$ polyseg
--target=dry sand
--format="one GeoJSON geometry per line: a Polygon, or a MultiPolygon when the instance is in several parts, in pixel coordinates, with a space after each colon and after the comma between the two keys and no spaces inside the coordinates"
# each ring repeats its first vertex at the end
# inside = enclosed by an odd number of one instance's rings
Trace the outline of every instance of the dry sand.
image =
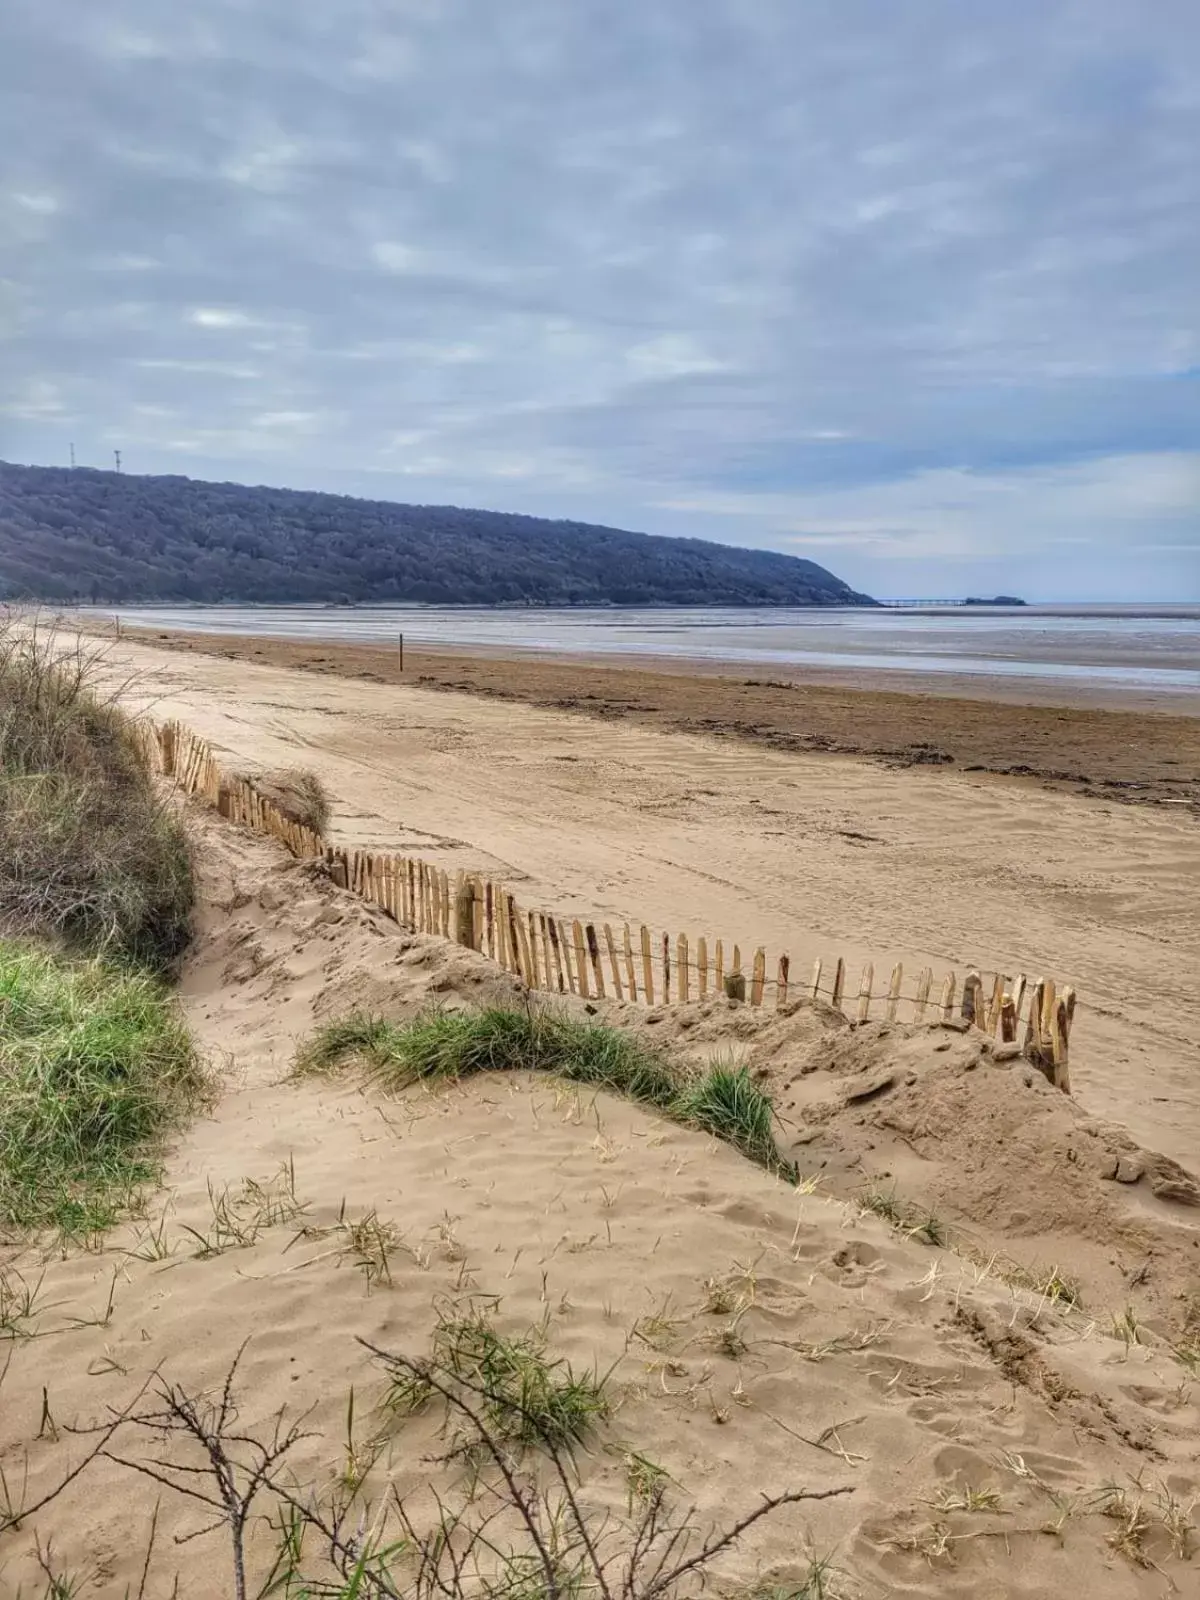
{"type": "MultiPolygon", "coordinates": [[[[381,1439],[363,1494],[377,1505],[388,1483],[418,1498],[461,1477],[426,1420],[386,1426],[376,1410],[384,1382],[358,1339],[418,1354],[426,1347],[438,1297],[495,1294],[502,1327],[517,1332],[545,1319],[551,1350],[606,1371],[618,1409],[580,1460],[588,1504],[623,1512],[629,1452],[650,1456],[669,1473],[668,1502],[722,1520],[781,1488],[850,1489],[849,1495],[781,1511],[719,1562],[720,1593],[798,1579],[809,1543],[841,1569],[827,1594],[1008,1600],[1070,1591],[1106,1600],[1196,1593],[1198,1561],[1185,1559],[1180,1535],[1200,1486],[1198,1389],[1166,1342],[1183,1330],[1200,1251],[1186,1178],[1149,1158],[1140,1183],[1116,1184],[1102,1175],[1124,1142],[1040,1081],[981,1059],[967,1041],[935,1029],[852,1030],[821,1008],[758,1018],[724,1003],[639,1023],[691,1060],[736,1047],[772,1081],[799,1152],[823,1150],[831,1185],[877,1140],[902,1139],[911,1159],[988,1195],[989,1224],[1019,1250],[1020,1212],[1083,1277],[1084,1309],[1075,1311],[843,1202],[776,1181],[727,1148],[622,1103],[543,1082],[497,1078],[386,1100],[374,1089],[285,1076],[295,1043],[316,1021],[361,1004],[401,1018],[432,999],[454,1006],[514,991],[480,957],[402,932],[273,847],[196,813],[202,868],[200,929],[182,984],[187,1015],[222,1073],[221,1101],[181,1142],[149,1215],[88,1252],[42,1263],[33,1248],[8,1257],[8,1283],[40,1283],[36,1313],[0,1352],[0,1463],[9,1492],[30,1505],[80,1459],[88,1441],[68,1428],[104,1420],[158,1370],[189,1390],[219,1387],[242,1341],[239,1428],[266,1437],[278,1416],[306,1413],[311,1436],[289,1458],[299,1482],[325,1488],[346,1464],[347,1398],[354,1388],[356,1449],[381,1439]],[[218,1196],[284,1171],[304,1211],[266,1226],[245,1247],[204,1254],[218,1196]],[[388,1283],[369,1288],[338,1224],[374,1209],[400,1231],[388,1283]],[[1146,1510],[1145,1532],[1123,1548],[1114,1484],[1146,1510]],[[735,1339],[723,1338],[732,1315],[708,1310],[713,1279],[742,1300],[735,1339]],[[1111,1322],[1128,1303],[1138,1308],[1122,1339],[1111,1322]],[[1123,1280],[1109,1260],[1137,1240],[1123,1280]]],[[[436,699],[424,728],[411,699],[394,708],[387,742],[376,710],[298,702],[284,675],[240,673],[239,685],[176,686],[171,703],[240,755],[270,760],[312,726],[328,762],[344,727],[343,800],[368,779],[398,817],[424,794],[452,831],[467,810],[467,712],[510,719],[474,764],[474,789],[493,799],[524,775],[506,806],[482,806],[534,860],[539,829],[551,864],[566,858],[563,814],[574,790],[558,779],[542,804],[537,781],[558,753],[604,763],[591,723],[536,758],[518,713],[436,699]]],[[[42,1594],[34,1543],[52,1537],[55,1566],[82,1574],[80,1595],[136,1592],[157,1490],[126,1466],[99,1459],[41,1514],[0,1536],[0,1587],[42,1594]]],[[[164,1494],[148,1595],[215,1596],[232,1593],[223,1532],[178,1542],[206,1525],[204,1508],[164,1494]]],[[[664,805],[645,811],[646,839],[624,784],[606,808],[574,823],[575,843],[620,827],[637,872],[578,892],[649,891],[664,805]]],[[[839,854],[844,878],[858,859],[837,842],[832,793],[788,758],[811,828],[787,859],[839,854]]],[[[666,789],[672,752],[647,739],[644,802],[666,789]]],[[[164,1447],[133,1429],[112,1450],[143,1465],[164,1447]]],[[[342,829],[365,837],[398,821],[342,811],[342,829]]],[[[258,1521],[249,1542],[258,1571],[271,1542],[258,1521]]],[[[685,898],[701,880],[683,863],[672,870],[685,898]]],[[[926,777],[902,774],[915,809],[926,777]]],[[[771,772],[759,793],[765,805],[784,780],[771,772]]],[[[1160,819],[1120,814],[1148,834],[1160,819]]],[[[769,836],[748,820],[751,851],[769,836]]]]}
{"type": "MultiPolygon", "coordinates": [[[[233,767],[313,766],[335,800],[332,834],[340,843],[420,854],[447,868],[469,868],[506,880],[530,907],[636,923],[790,953],[798,973],[818,957],[892,966],[1039,972],[1076,986],[1081,1002],[1073,1040],[1072,1082],[1080,1105],[1178,1160],[1195,1162],[1200,1146],[1200,982],[1200,833],[1188,806],[1127,806],[955,765],[894,767],[876,761],[676,732],[633,715],[603,717],[462,693],[123,643],[108,656],[114,682],[136,677],[138,694],[161,716],[179,716],[212,741],[233,767]]],[[[1131,744],[1128,769],[1146,774],[1166,759],[1156,718],[1146,717],[1148,752],[1131,744]]],[[[1059,713],[1064,729],[1103,727],[1112,753],[1113,727],[1098,713],[1059,713]]],[[[987,728],[996,708],[976,703],[954,723],[987,728]]],[[[1194,780],[1199,760],[1176,730],[1172,749],[1194,780]]],[[[892,744],[911,747],[915,728],[896,722],[892,744]]],[[[1010,764],[1041,759],[1018,744],[1008,750],[1010,764]]],[[[587,668],[571,667],[578,701],[587,680],[587,668]]],[[[496,686],[508,682],[508,665],[490,664],[496,686]]],[[[1163,719],[1191,730],[1200,738],[1200,721],[1163,719]]],[[[1009,732],[1035,726],[1032,711],[1009,732]]],[[[905,697],[884,697],[893,716],[905,697]]]]}

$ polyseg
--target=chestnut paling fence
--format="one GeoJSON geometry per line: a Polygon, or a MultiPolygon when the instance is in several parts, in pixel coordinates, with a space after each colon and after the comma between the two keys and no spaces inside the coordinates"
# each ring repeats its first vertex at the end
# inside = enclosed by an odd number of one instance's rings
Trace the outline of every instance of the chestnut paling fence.
{"type": "Polygon", "coordinates": [[[855,1021],[877,1020],[935,1023],[977,1030],[1037,1064],[1057,1086],[1069,1090],[1068,1049],[1076,1002],[1075,991],[1048,978],[968,970],[960,987],[954,971],[937,976],[928,966],[911,976],[900,963],[880,970],[877,989],[875,964],[867,962],[856,983],[843,958],[816,961],[806,974],[795,973],[788,954],[780,954],[768,970],[766,947],[746,948],[727,939],[652,931],[645,925],[563,918],[521,906],[509,890],[484,875],[458,871],[454,876],[421,858],[333,847],[317,832],[293,820],[247,778],[225,772],[208,743],[179,722],[144,727],[145,748],[155,766],[187,795],[203,799],[229,821],[278,840],[298,859],[324,860],[335,881],[408,929],[453,941],[478,951],[533,989],[656,1006],[688,1003],[722,996],[760,1007],[782,1008],[797,1000],[823,1001],[855,1021]]]}

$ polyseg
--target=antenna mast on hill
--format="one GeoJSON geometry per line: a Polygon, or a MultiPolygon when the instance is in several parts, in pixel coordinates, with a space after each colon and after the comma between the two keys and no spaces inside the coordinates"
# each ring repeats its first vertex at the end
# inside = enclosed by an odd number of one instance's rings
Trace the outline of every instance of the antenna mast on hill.
{"type": "Polygon", "coordinates": [[[121,473],[121,452],[118,450],[114,450],[115,466],[116,472],[121,473]]]}

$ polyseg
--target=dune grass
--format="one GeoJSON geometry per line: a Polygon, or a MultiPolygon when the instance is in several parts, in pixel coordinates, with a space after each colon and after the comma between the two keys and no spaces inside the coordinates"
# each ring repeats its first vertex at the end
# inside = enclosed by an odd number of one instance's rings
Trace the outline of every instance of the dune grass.
{"type": "Polygon", "coordinates": [[[427,1010],[404,1024],[356,1012],[321,1026],[300,1049],[296,1062],[298,1072],[328,1072],[354,1060],[360,1062],[374,1079],[392,1092],[422,1081],[460,1079],[483,1071],[535,1071],[621,1094],[722,1139],[770,1170],[791,1179],[795,1169],[779,1153],[773,1133],[774,1112],[769,1099],[752,1081],[746,1069],[717,1064],[701,1077],[685,1080],[664,1057],[629,1034],[603,1023],[580,1020],[555,1011],[497,1006],[469,1011],[427,1010]]]}
{"type": "Polygon", "coordinates": [[[70,1235],[87,1234],[111,1225],[142,1185],[156,1180],[162,1139],[206,1096],[206,1080],[189,1036],[166,991],[154,976],[93,958],[71,961],[24,942],[0,939],[0,1217],[19,1226],[55,1225],[70,1235]]]}
{"type": "Polygon", "coordinates": [[[159,796],[134,723],[99,685],[101,658],[18,614],[0,611],[0,931],[51,937],[92,953],[103,952],[167,970],[187,943],[193,895],[191,862],[186,835],[178,815],[159,796]]]}
{"type": "Polygon", "coordinates": [[[271,801],[291,820],[318,833],[323,834],[331,816],[331,802],[323,780],[309,768],[294,767],[276,770],[261,774],[249,775],[249,779],[263,796],[271,801]]]}

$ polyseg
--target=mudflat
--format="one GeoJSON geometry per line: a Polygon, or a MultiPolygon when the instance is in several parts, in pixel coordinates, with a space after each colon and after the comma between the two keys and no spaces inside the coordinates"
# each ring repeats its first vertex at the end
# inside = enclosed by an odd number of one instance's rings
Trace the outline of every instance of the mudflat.
{"type": "Polygon", "coordinates": [[[629,659],[619,663],[465,648],[452,652],[405,648],[403,671],[396,647],[182,632],[171,634],[126,629],[124,636],[159,648],[372,682],[452,690],[542,707],[583,712],[607,720],[746,741],[777,750],[869,756],[897,766],[942,765],[1024,779],[1123,802],[1160,803],[1200,813],[1200,696],[1009,679],[774,667],[769,678],[734,664],[629,659]]]}

